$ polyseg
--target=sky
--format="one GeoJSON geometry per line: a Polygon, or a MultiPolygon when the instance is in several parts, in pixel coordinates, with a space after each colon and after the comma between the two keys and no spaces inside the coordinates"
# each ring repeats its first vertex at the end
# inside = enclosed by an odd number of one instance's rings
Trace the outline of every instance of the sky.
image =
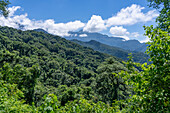
{"type": "Polygon", "coordinates": [[[19,26],[24,25],[23,30],[31,30],[41,28],[52,34],[57,35],[64,37],[65,36],[69,36],[69,31],[77,31],[82,30],[88,32],[97,32],[111,36],[121,37],[127,40],[131,39],[135,39],[141,42],[145,42],[149,39],[143,35],[145,31],[143,27],[145,25],[155,25],[155,19],[159,14],[155,9],[149,8],[147,0],[10,0],[11,3],[8,8],[10,12],[8,18],[6,18],[1,15],[0,18],[0,26],[7,26],[19,29],[19,26]]]}

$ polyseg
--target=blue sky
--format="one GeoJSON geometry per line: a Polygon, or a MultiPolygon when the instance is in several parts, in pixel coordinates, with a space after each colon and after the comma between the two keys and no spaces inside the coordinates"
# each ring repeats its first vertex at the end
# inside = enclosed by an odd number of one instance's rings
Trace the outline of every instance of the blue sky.
{"type": "Polygon", "coordinates": [[[143,36],[144,31],[143,29],[143,25],[148,25],[155,24],[155,19],[158,15],[158,12],[151,8],[147,7],[148,2],[145,0],[10,0],[11,4],[9,6],[10,14],[8,18],[6,19],[1,16],[0,19],[1,20],[0,25],[4,26],[8,26],[18,28],[18,23],[24,25],[26,30],[30,29],[41,28],[53,34],[63,36],[67,36],[69,31],[77,31],[81,29],[85,31],[92,32],[98,32],[112,36],[118,36],[122,37],[126,39],[136,39],[142,42],[147,40],[147,38],[143,36]]]}

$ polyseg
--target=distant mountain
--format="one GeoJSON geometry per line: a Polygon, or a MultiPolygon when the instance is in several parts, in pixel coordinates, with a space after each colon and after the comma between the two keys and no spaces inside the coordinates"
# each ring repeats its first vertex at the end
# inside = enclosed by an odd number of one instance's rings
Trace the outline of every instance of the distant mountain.
{"type": "Polygon", "coordinates": [[[91,40],[95,40],[101,43],[112,46],[118,47],[123,49],[132,51],[145,52],[146,50],[147,45],[145,43],[141,43],[137,40],[127,40],[127,41],[122,38],[118,37],[109,37],[109,36],[98,33],[93,33],[85,32],[81,30],[82,31],[76,32],[69,32],[70,36],[65,37],[66,39],[71,40],[75,39],[85,42],[87,42],[91,40]]]}
{"type": "Polygon", "coordinates": [[[40,29],[34,29],[34,31],[41,32],[48,34],[50,34],[48,32],[43,29],[39,28],[40,29]]]}
{"type": "Polygon", "coordinates": [[[125,50],[120,48],[111,46],[104,44],[101,43],[97,41],[93,40],[89,41],[90,42],[85,42],[74,39],[72,40],[70,41],[72,41],[83,46],[92,48],[93,49],[97,51],[98,51],[109,54],[113,56],[115,56],[124,60],[128,60],[128,58],[127,58],[129,53],[132,53],[133,58],[134,56],[134,61],[137,62],[142,63],[147,62],[147,61],[149,57],[145,54],[142,52],[137,52],[125,50]]]}
{"type": "MultiPolygon", "coordinates": [[[[124,38],[116,37],[109,37],[108,35],[104,35],[100,33],[93,33],[85,32],[82,30],[78,31],[80,32],[69,32],[70,36],[68,36],[64,37],[68,40],[74,40],[74,39],[85,42],[90,42],[88,41],[94,40],[103,44],[105,44],[111,46],[117,47],[125,50],[140,52],[145,52],[147,47],[147,44],[143,43],[141,43],[137,40],[125,40],[124,38]]],[[[39,28],[40,29],[34,29],[34,31],[42,32],[48,34],[49,34],[48,32],[44,30],[39,28]]]]}

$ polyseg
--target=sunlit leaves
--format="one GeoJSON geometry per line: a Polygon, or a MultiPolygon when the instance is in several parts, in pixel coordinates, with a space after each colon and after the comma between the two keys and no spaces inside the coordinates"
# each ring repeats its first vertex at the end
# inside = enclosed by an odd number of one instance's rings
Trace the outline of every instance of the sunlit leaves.
{"type": "Polygon", "coordinates": [[[9,4],[9,0],[0,0],[0,14],[1,14],[5,17],[7,17],[9,12],[8,13],[7,7],[9,4]]]}

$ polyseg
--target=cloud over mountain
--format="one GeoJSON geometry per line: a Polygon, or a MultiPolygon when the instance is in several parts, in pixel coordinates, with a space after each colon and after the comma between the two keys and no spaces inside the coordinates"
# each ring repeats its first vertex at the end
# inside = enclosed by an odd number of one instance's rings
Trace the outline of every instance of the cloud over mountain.
{"type": "Polygon", "coordinates": [[[101,16],[93,15],[84,28],[83,31],[92,32],[98,32],[102,31],[106,29],[105,22],[102,18],[101,16]]]}
{"type": "Polygon", "coordinates": [[[80,34],[79,37],[87,37],[87,34],[80,34]]]}
{"type": "Polygon", "coordinates": [[[133,32],[131,33],[127,31],[128,30],[122,27],[124,26],[115,26],[110,28],[110,32],[113,36],[120,37],[125,38],[123,39],[129,40],[129,37],[133,37],[137,38],[141,35],[137,32],[133,32]]]}
{"type": "Polygon", "coordinates": [[[122,37],[126,39],[126,40],[130,40],[129,39],[127,35],[131,34],[126,30],[128,29],[126,29],[121,26],[120,27],[116,26],[115,27],[111,27],[110,29],[110,33],[114,36],[122,37]]]}
{"type": "Polygon", "coordinates": [[[104,30],[110,29],[110,33],[116,36],[120,36],[126,39],[128,39],[132,34],[134,38],[135,37],[138,37],[139,35],[137,32],[131,33],[128,32],[126,28],[123,27],[123,25],[132,25],[141,22],[147,22],[153,20],[153,18],[157,17],[159,15],[158,14],[155,10],[151,10],[145,13],[144,13],[141,11],[145,8],[135,4],[132,4],[130,7],[124,8],[119,11],[116,15],[104,20],[101,16],[97,15],[93,15],[87,23],[84,23],[79,20],[77,20],[65,23],[57,23],[52,19],[43,20],[39,20],[29,19],[27,13],[19,15],[15,15],[15,13],[18,9],[22,9],[21,8],[20,6],[15,6],[8,8],[9,12],[9,17],[6,18],[2,16],[0,16],[0,25],[3,26],[7,26],[19,29],[19,28],[23,30],[31,30],[40,28],[43,29],[52,34],[62,36],[67,36],[69,35],[69,31],[76,31],[80,29],[83,29],[83,31],[92,32],[100,32],[104,30]]]}
{"type": "Polygon", "coordinates": [[[14,15],[15,11],[21,8],[20,6],[14,6],[7,9],[10,11],[9,16],[8,18],[3,17],[5,16],[0,16],[0,25],[3,26],[7,26],[19,29],[20,25],[24,26],[24,30],[31,30],[39,28],[41,28],[52,34],[63,36],[67,36],[69,35],[68,32],[70,31],[74,31],[84,27],[85,24],[80,21],[77,20],[72,22],[64,23],[54,23],[56,22],[52,19],[49,19],[44,21],[40,20],[36,21],[38,20],[32,20],[28,18],[28,14],[27,13],[20,15],[14,15]]]}

